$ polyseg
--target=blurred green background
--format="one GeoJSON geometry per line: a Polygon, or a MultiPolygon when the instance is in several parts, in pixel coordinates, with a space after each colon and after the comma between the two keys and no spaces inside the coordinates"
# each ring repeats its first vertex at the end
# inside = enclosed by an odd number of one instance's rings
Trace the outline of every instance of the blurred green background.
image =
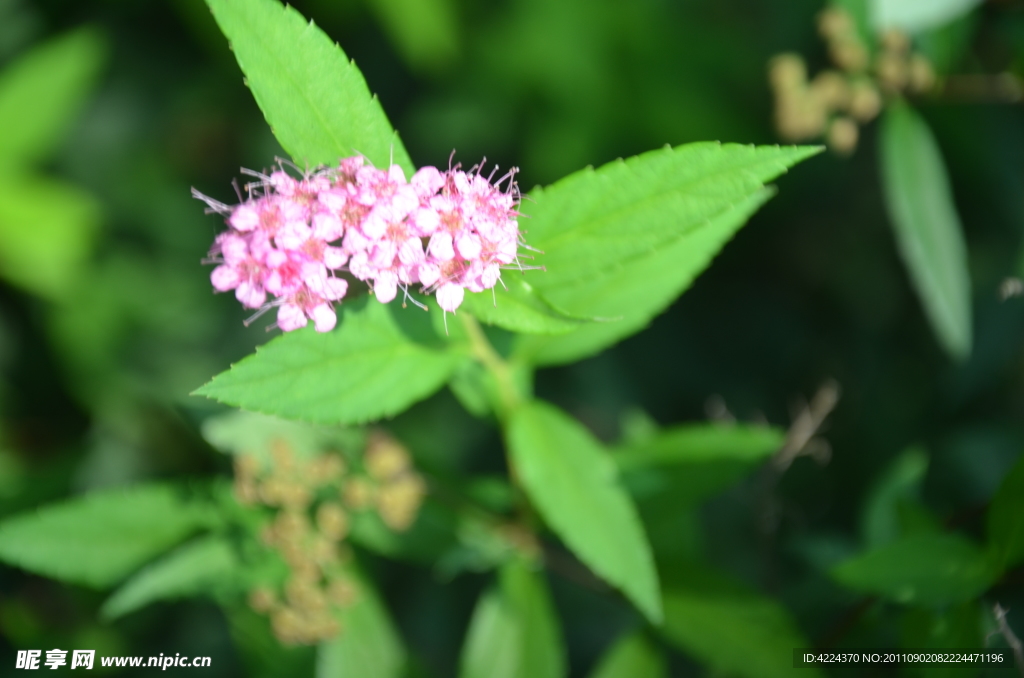
{"type": "MultiPolygon", "coordinates": [[[[645,426],[727,416],[788,426],[797,406],[831,377],[843,393],[824,433],[832,449],[827,464],[801,457],[776,481],[766,471],[706,503],[701,510],[710,560],[786,603],[811,641],[895,647],[905,620],[892,606],[868,605],[828,580],[822,569],[859,549],[866,498],[902,452],[917,445],[928,462],[920,500],[940,523],[980,535],[985,504],[1024,448],[1024,296],[1001,297],[1002,281],[1024,273],[1024,109],[1018,104],[938,95],[917,102],[944,154],[968,244],[974,304],[974,351],[964,363],[952,363],[937,345],[897,254],[882,200],[872,124],[852,157],[820,155],[779,180],[780,193],[741,232],[690,290],[646,331],[587,361],[538,373],[537,394],[559,403],[608,441],[645,426]]],[[[0,0],[0,72],[30,47],[83,26],[79,85],[44,79],[39,92],[69,97],[63,134],[21,158],[4,152],[0,164],[0,340],[0,517],[92,489],[156,478],[210,477],[230,468],[198,435],[198,424],[216,408],[188,393],[274,335],[242,324],[246,314],[230,295],[213,296],[202,260],[222,224],[189,195],[190,186],[230,204],[239,167],[266,168],[281,152],[264,121],[225,42],[202,0],[0,0]],[[27,251],[9,235],[17,227],[49,234],[27,251]]],[[[778,51],[800,51],[815,71],[828,62],[814,25],[821,1],[716,0],[309,0],[293,2],[355,58],[418,165],[480,161],[519,166],[523,191],[578,169],[662,146],[700,140],[776,143],[765,64],[778,51]]],[[[161,603],[110,625],[95,621],[102,594],[64,585],[5,566],[0,567],[0,642],[7,657],[17,648],[93,647],[103,654],[204,654],[214,658],[204,675],[244,675],[221,613],[211,602],[161,603]]],[[[426,567],[380,561],[375,569],[380,589],[425,674],[452,676],[473,603],[487,579],[475,574],[444,582],[426,567]]],[[[425,467],[484,473],[504,469],[498,433],[465,413],[446,390],[390,423],[425,467]]],[[[965,39],[944,68],[958,74],[1024,73],[1024,1],[992,0],[963,23],[965,39]]],[[[624,606],[553,575],[550,581],[566,633],[574,676],[585,675],[608,642],[637,619],[624,606]]],[[[1024,614],[1024,574],[1019,568],[994,589],[1003,605],[1024,614]]],[[[695,663],[675,655],[674,675],[703,675],[695,663]]],[[[0,129],[0,152],[17,145],[10,129],[0,129]]]]}

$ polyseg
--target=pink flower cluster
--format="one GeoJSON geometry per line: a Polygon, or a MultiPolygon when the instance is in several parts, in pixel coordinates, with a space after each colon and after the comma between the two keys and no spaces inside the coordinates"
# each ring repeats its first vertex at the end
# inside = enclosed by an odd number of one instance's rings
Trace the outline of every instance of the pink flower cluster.
{"type": "Polygon", "coordinates": [[[239,301],[247,308],[259,309],[258,315],[277,306],[277,325],[284,331],[299,329],[312,320],[318,332],[330,331],[336,324],[334,305],[346,295],[348,283],[341,273],[369,283],[376,298],[384,304],[396,298],[399,288],[407,298],[409,286],[419,284],[424,293],[435,294],[440,308],[454,312],[463,301],[465,291],[478,292],[492,288],[499,280],[501,267],[518,263],[519,234],[516,209],[519,198],[513,170],[493,184],[477,167],[465,173],[457,168],[444,172],[424,166],[408,181],[399,165],[378,170],[358,156],[343,159],[337,167],[315,169],[298,179],[278,167],[269,175],[248,172],[260,180],[248,186],[250,199],[232,207],[192,191],[215,211],[225,215],[229,230],[218,235],[211,249],[209,262],[217,264],[210,277],[217,291],[234,290],[239,301]],[[507,180],[505,191],[498,187],[507,180]]]}

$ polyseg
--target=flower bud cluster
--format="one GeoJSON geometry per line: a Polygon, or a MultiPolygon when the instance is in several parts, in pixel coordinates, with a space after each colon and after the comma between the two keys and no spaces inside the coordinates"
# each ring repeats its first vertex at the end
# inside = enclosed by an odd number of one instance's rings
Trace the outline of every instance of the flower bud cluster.
{"type": "Polygon", "coordinates": [[[229,229],[216,237],[208,262],[217,264],[210,277],[216,291],[234,291],[242,306],[263,312],[277,307],[277,326],[286,332],[306,326],[311,319],[319,332],[330,331],[336,324],[334,305],[347,294],[349,283],[342,274],[368,283],[379,302],[386,303],[418,283],[424,293],[434,294],[441,309],[454,312],[462,302],[466,291],[479,292],[495,287],[502,267],[518,264],[519,234],[516,209],[519,199],[514,169],[493,183],[478,166],[465,173],[456,166],[444,173],[433,167],[420,168],[408,182],[401,167],[392,164],[386,171],[369,165],[361,155],[341,160],[337,167],[321,167],[294,178],[282,165],[267,175],[249,172],[260,180],[247,186],[250,198],[231,207],[194,191],[213,211],[225,215],[229,229]]]}
{"type": "Polygon", "coordinates": [[[912,52],[909,37],[898,31],[887,31],[879,37],[879,49],[874,55],[861,38],[852,17],[841,8],[831,7],[820,13],[818,19],[819,32],[828,44],[830,57],[838,69],[822,71],[809,81],[805,62],[798,54],[786,53],[774,57],[769,64],[769,78],[775,97],[775,123],[779,135],[789,141],[805,141],[824,135],[831,149],[842,154],[850,154],[858,143],[859,125],[868,123],[880,113],[884,94],[892,96],[905,92],[923,93],[933,89],[936,79],[932,66],[924,56],[912,52]]]}
{"type": "Polygon", "coordinates": [[[409,528],[416,518],[426,492],[426,487],[421,477],[414,472],[408,452],[400,443],[383,432],[377,431],[371,433],[364,458],[364,465],[372,482],[367,484],[367,492],[384,523],[393,530],[403,531],[409,528]]]}
{"type": "Polygon", "coordinates": [[[284,644],[313,644],[337,635],[342,630],[336,613],[354,603],[358,596],[357,586],[345,572],[345,563],[352,557],[344,539],[349,535],[351,513],[375,507],[386,525],[396,531],[407,529],[414,521],[426,490],[422,478],[413,470],[407,451],[386,434],[373,432],[363,457],[367,475],[349,472],[339,453],[326,452],[310,459],[300,459],[283,439],[271,443],[271,463],[264,469],[252,455],[235,456],[235,497],[240,503],[277,509],[260,533],[262,544],[276,552],[288,566],[288,576],[281,590],[261,585],[250,591],[249,602],[253,609],[269,616],[274,634],[284,644]],[[351,499],[353,483],[366,489],[365,496],[355,503],[351,499]]]}

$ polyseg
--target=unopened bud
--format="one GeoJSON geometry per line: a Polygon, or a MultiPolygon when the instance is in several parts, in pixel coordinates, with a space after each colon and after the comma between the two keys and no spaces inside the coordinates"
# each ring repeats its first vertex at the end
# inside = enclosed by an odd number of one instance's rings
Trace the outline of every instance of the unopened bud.
{"type": "Polygon", "coordinates": [[[322,565],[327,565],[335,563],[338,559],[336,546],[335,542],[323,536],[319,536],[315,538],[310,546],[310,556],[316,562],[322,565]]]}
{"type": "Polygon", "coordinates": [[[908,63],[904,56],[890,53],[882,53],[877,59],[875,66],[875,72],[882,87],[890,91],[900,91],[906,86],[909,74],[908,63]]]}
{"type": "Polygon", "coordinates": [[[284,484],[281,497],[280,504],[289,511],[297,512],[305,510],[309,506],[312,501],[312,496],[309,488],[298,482],[289,482],[284,484]]]}
{"type": "Polygon", "coordinates": [[[905,54],[909,50],[910,44],[910,40],[906,33],[898,29],[888,29],[882,33],[880,40],[884,51],[899,55],[905,54]]]}
{"type": "Polygon", "coordinates": [[[346,483],[344,491],[344,501],[351,509],[360,510],[368,507],[374,502],[374,488],[365,478],[353,478],[346,483]]]}
{"type": "Polygon", "coordinates": [[[379,481],[384,481],[392,477],[399,475],[409,468],[411,463],[408,454],[403,446],[395,440],[387,436],[381,435],[372,437],[365,454],[364,463],[370,476],[379,481]]]}
{"type": "Polygon", "coordinates": [[[424,483],[418,476],[408,474],[380,488],[377,499],[377,507],[382,519],[387,526],[396,531],[403,531],[409,528],[414,522],[426,490],[424,483]]]}
{"type": "Polygon", "coordinates": [[[328,639],[337,635],[341,629],[340,622],[326,609],[313,614],[310,618],[308,624],[308,631],[311,638],[314,642],[328,639]]]}
{"type": "Polygon", "coordinates": [[[275,476],[272,476],[260,482],[258,488],[260,500],[265,504],[269,506],[280,506],[284,502],[287,492],[287,482],[275,476]]]}
{"type": "Polygon", "coordinates": [[[850,73],[858,73],[862,72],[867,68],[869,61],[869,54],[866,48],[857,40],[844,40],[834,43],[830,48],[829,53],[834,63],[842,69],[850,73]]]}
{"type": "Polygon", "coordinates": [[[296,644],[302,641],[302,618],[296,611],[288,607],[280,607],[275,609],[271,616],[271,623],[274,634],[282,643],[289,644],[296,644]]]}
{"type": "Polygon", "coordinates": [[[236,476],[241,478],[252,479],[258,474],[260,466],[258,461],[252,455],[246,454],[239,454],[234,457],[234,468],[236,476]]]}
{"type": "Polygon", "coordinates": [[[830,111],[839,110],[847,108],[850,97],[850,88],[846,78],[840,72],[828,70],[820,73],[813,79],[810,88],[811,94],[823,104],[830,111]]]}
{"type": "Polygon", "coordinates": [[[304,512],[297,512],[285,511],[278,514],[274,525],[275,534],[279,542],[284,543],[299,543],[307,536],[310,530],[309,520],[304,512]]]}
{"type": "Polygon", "coordinates": [[[293,450],[286,440],[275,438],[270,443],[270,452],[275,465],[275,470],[288,472],[293,468],[295,460],[293,450]]]}
{"type": "Polygon", "coordinates": [[[288,563],[294,578],[307,581],[314,583],[319,582],[322,575],[322,570],[310,555],[300,548],[294,550],[290,550],[285,559],[288,563]]]}
{"type": "Polygon", "coordinates": [[[848,12],[838,7],[833,6],[819,12],[817,24],[820,35],[827,40],[832,41],[840,40],[854,34],[855,28],[853,19],[848,12]]]}
{"type": "Polygon", "coordinates": [[[333,541],[338,541],[342,539],[347,535],[349,527],[348,517],[344,510],[339,504],[332,502],[326,502],[321,505],[317,511],[317,524],[322,534],[329,539],[333,541]]]}
{"type": "Polygon", "coordinates": [[[309,482],[315,487],[317,487],[340,481],[345,471],[345,466],[343,461],[339,455],[335,453],[326,453],[312,460],[307,467],[307,474],[309,482]]]}
{"type": "Polygon", "coordinates": [[[851,90],[850,106],[848,110],[852,117],[861,123],[865,123],[875,118],[880,112],[882,103],[881,96],[873,84],[865,80],[854,84],[851,90]]]}
{"type": "Polygon", "coordinates": [[[291,578],[285,586],[285,595],[290,605],[297,610],[304,612],[314,612],[326,608],[327,601],[321,589],[315,584],[305,579],[291,578]]]}
{"type": "Polygon", "coordinates": [[[812,96],[807,92],[802,92],[791,96],[780,97],[777,103],[775,111],[776,126],[780,136],[789,141],[799,141],[811,139],[821,134],[824,130],[826,119],[826,108],[817,98],[812,96]]]}
{"type": "Polygon", "coordinates": [[[805,63],[800,55],[793,53],[784,53],[773,57],[769,63],[769,79],[773,88],[780,92],[792,90],[803,86],[806,82],[807,76],[805,63]]]}
{"type": "Polygon", "coordinates": [[[853,152],[856,147],[858,141],[859,131],[856,123],[849,118],[841,117],[833,120],[829,128],[827,138],[827,142],[830,149],[842,155],[847,155],[853,152]]]}

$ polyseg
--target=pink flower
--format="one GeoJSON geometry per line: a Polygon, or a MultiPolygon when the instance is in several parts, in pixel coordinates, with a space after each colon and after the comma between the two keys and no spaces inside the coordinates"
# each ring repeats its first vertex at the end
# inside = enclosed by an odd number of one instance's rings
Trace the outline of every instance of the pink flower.
{"type": "Polygon", "coordinates": [[[297,178],[280,167],[266,174],[246,172],[260,180],[246,186],[251,198],[233,208],[195,192],[214,211],[225,215],[229,230],[216,237],[209,262],[219,264],[210,275],[215,291],[234,290],[244,307],[265,311],[277,306],[277,325],[284,331],[299,329],[312,320],[318,332],[328,331],[336,325],[334,305],[345,297],[349,284],[337,274],[345,270],[355,278],[367,281],[377,300],[385,304],[418,282],[423,292],[435,295],[440,308],[453,313],[462,303],[466,291],[477,292],[492,288],[500,279],[501,267],[516,264],[519,241],[516,207],[518,199],[513,170],[494,183],[481,175],[478,167],[466,173],[457,168],[442,172],[432,166],[419,169],[408,182],[402,169],[394,164],[384,171],[367,164],[362,156],[341,159],[337,167],[311,170],[297,178]]]}
{"type": "Polygon", "coordinates": [[[267,268],[264,262],[264,258],[269,248],[260,234],[238,234],[227,232],[218,236],[211,252],[214,256],[219,255],[222,262],[211,274],[211,281],[215,289],[219,291],[235,290],[237,299],[247,308],[259,308],[267,298],[264,284],[267,268]]]}

